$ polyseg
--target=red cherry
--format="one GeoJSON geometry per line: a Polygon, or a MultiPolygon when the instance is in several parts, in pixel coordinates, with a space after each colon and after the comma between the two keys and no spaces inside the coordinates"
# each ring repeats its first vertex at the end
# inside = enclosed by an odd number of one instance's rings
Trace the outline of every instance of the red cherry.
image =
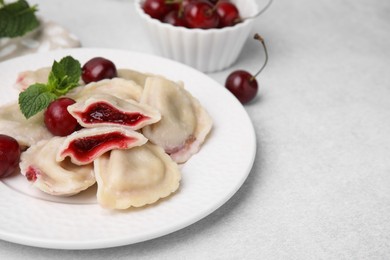
{"type": "Polygon", "coordinates": [[[220,19],[220,23],[219,25],[221,28],[224,27],[232,26],[240,22],[240,18],[239,11],[236,6],[232,3],[228,2],[219,2],[216,6],[216,10],[218,14],[220,19]]]}
{"type": "Polygon", "coordinates": [[[172,3],[172,5],[175,10],[179,10],[180,8],[184,8],[186,6],[191,3],[197,2],[200,0],[181,0],[181,1],[174,3],[172,3]]]}
{"type": "Polygon", "coordinates": [[[250,101],[256,96],[258,89],[258,84],[256,80],[249,72],[243,70],[239,70],[233,72],[227,77],[225,85],[228,90],[233,93],[234,97],[235,95],[239,101],[244,104],[250,101]]]}
{"type": "Polygon", "coordinates": [[[263,39],[259,34],[255,34],[254,38],[262,43],[264,49],[265,55],[265,61],[263,65],[259,71],[253,76],[249,72],[241,70],[235,71],[230,74],[227,78],[225,83],[225,87],[243,104],[244,104],[252,100],[256,96],[258,89],[258,84],[256,78],[261,72],[265,67],[268,61],[268,54],[265,43],[263,39]]]}
{"type": "Polygon", "coordinates": [[[9,176],[17,170],[20,159],[20,147],[17,141],[12,137],[6,135],[0,134],[0,178],[6,177],[9,176]]]}
{"type": "Polygon", "coordinates": [[[72,133],[80,127],[76,119],[68,112],[67,107],[75,103],[73,99],[68,98],[60,98],[51,102],[44,114],[44,122],[47,128],[53,135],[60,136],[66,136],[72,133]]]}
{"type": "Polygon", "coordinates": [[[181,12],[177,10],[173,10],[166,15],[162,21],[165,23],[167,23],[171,24],[175,26],[186,27],[186,23],[183,17],[182,13],[179,13],[181,12]]]}
{"type": "Polygon", "coordinates": [[[219,2],[230,2],[230,0],[208,0],[211,4],[215,5],[219,2]]]}
{"type": "Polygon", "coordinates": [[[165,0],[146,0],[143,5],[143,9],[145,13],[149,15],[153,18],[161,20],[171,9],[172,11],[173,5],[171,4],[167,4],[165,0]]]}
{"type": "Polygon", "coordinates": [[[219,17],[215,10],[214,11],[213,5],[206,1],[201,1],[197,2],[192,2],[184,8],[184,18],[189,28],[199,28],[204,29],[217,28],[219,24],[219,17]]]}
{"type": "Polygon", "coordinates": [[[82,68],[82,75],[81,75],[84,82],[87,83],[99,81],[103,79],[110,79],[116,77],[117,77],[117,71],[115,66],[113,62],[107,59],[100,57],[96,57],[86,62],[82,68]]]}

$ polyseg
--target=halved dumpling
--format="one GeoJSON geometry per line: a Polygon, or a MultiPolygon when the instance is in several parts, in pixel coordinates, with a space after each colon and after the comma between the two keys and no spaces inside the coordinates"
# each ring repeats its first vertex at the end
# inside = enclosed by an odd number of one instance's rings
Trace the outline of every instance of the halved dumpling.
{"type": "Polygon", "coordinates": [[[113,95],[122,99],[128,100],[129,99],[138,101],[141,96],[143,88],[137,84],[133,81],[120,78],[114,78],[112,79],[107,79],[96,82],[92,82],[84,86],[76,88],[67,94],[67,96],[77,101],[86,99],[92,95],[99,94],[108,94],[113,95]]]}
{"type": "Polygon", "coordinates": [[[26,151],[22,153],[20,165],[21,173],[39,189],[44,192],[52,195],[63,196],[68,196],[76,194],[86,189],[96,183],[92,164],[80,166],[74,164],[68,159],[57,163],[56,157],[57,149],[63,142],[65,138],[63,137],[55,137],[48,140],[44,140],[32,146],[26,151]]]}
{"type": "Polygon", "coordinates": [[[18,103],[14,102],[0,107],[0,134],[8,135],[16,139],[22,147],[28,147],[38,142],[38,141],[50,138],[53,136],[44,125],[44,116],[42,111],[32,117],[28,119],[26,119],[19,109],[18,103]]]}
{"type": "Polygon", "coordinates": [[[147,142],[147,139],[141,134],[135,131],[128,129],[116,127],[99,127],[97,128],[85,128],[79,131],[73,133],[65,138],[58,150],[56,158],[57,161],[61,161],[69,156],[72,162],[77,165],[83,165],[88,164],[104,153],[113,149],[128,149],[133,147],[142,145],[147,142]]]}
{"type": "Polygon", "coordinates": [[[149,77],[146,81],[142,97],[140,102],[151,106],[160,111],[162,119],[158,122],[152,125],[146,126],[142,129],[143,134],[153,143],[162,146],[167,153],[178,163],[182,163],[188,160],[191,156],[199,151],[201,145],[212,128],[212,119],[196,99],[179,84],[162,77],[149,77]]]}
{"type": "Polygon", "coordinates": [[[159,111],[147,105],[138,103],[138,102],[131,100],[126,100],[107,94],[96,94],[85,100],[77,102],[67,108],[69,112],[79,123],[81,125],[89,128],[99,126],[124,126],[131,129],[136,130],[141,128],[148,124],[152,124],[160,120],[161,118],[159,111]]]}
{"type": "Polygon", "coordinates": [[[153,203],[160,199],[168,196],[177,190],[179,186],[181,175],[177,164],[166,154],[162,148],[148,142],[142,146],[137,147],[127,150],[113,150],[109,153],[105,154],[94,161],[95,174],[98,186],[97,197],[99,203],[104,207],[114,209],[125,209],[131,207],[139,207],[153,203]]]}

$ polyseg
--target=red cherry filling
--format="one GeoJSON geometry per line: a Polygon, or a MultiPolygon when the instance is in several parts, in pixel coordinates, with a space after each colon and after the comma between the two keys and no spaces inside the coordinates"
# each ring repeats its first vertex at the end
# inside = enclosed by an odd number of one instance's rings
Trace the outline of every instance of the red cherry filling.
{"type": "Polygon", "coordinates": [[[79,161],[85,162],[89,161],[94,158],[96,154],[101,154],[103,150],[103,152],[113,149],[123,149],[127,148],[129,144],[135,142],[137,138],[130,137],[123,134],[119,132],[111,132],[111,133],[92,136],[82,138],[73,140],[69,145],[68,148],[63,151],[63,154],[70,154],[79,161]]]}
{"type": "Polygon", "coordinates": [[[39,170],[31,166],[29,166],[25,175],[28,181],[35,182],[37,179],[38,174],[39,176],[39,170]]]}
{"type": "Polygon", "coordinates": [[[144,121],[150,118],[139,113],[134,113],[124,112],[117,109],[110,104],[103,102],[98,102],[89,106],[85,111],[81,112],[77,112],[76,114],[83,122],[87,124],[97,123],[112,123],[122,125],[131,126],[135,126],[144,121]]]}

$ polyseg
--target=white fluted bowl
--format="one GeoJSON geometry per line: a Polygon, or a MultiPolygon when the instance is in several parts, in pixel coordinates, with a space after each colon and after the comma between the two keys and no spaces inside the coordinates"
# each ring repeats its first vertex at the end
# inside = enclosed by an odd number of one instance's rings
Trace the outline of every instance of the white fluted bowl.
{"type": "MultiPolygon", "coordinates": [[[[154,48],[159,55],[184,63],[197,69],[203,72],[215,72],[230,67],[237,59],[247,38],[252,30],[254,19],[247,19],[240,23],[234,26],[217,29],[190,29],[182,27],[177,27],[152,18],[142,10],[142,5],[145,0],[135,0],[135,9],[136,9],[149,32],[149,36],[154,48]]],[[[232,0],[236,5],[242,18],[254,16],[259,10],[255,0],[232,0]]]]}

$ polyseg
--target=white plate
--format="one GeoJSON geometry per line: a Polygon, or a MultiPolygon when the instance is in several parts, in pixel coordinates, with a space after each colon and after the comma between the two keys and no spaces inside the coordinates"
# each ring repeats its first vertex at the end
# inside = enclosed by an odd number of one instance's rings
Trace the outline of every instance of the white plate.
{"type": "Polygon", "coordinates": [[[120,68],[129,68],[141,71],[164,75],[171,79],[184,81],[186,88],[197,98],[208,111],[214,120],[214,128],[200,152],[191,158],[182,168],[182,180],[180,190],[172,196],[154,205],[142,208],[123,211],[112,211],[101,208],[96,202],[93,189],[79,196],[63,199],[44,195],[37,191],[20,175],[0,181],[0,239],[31,246],[62,249],[84,249],[103,248],[130,244],[155,238],[181,229],[203,218],[214,211],[232,197],[247,177],[252,167],[256,150],[256,140],[253,126],[243,106],[222,86],[204,74],[186,66],[173,61],[149,55],[125,51],[98,49],[70,49],[26,56],[0,63],[0,100],[1,104],[17,99],[17,92],[12,87],[18,72],[51,65],[54,59],[58,60],[67,55],[71,55],[82,63],[95,56],[102,56],[110,59],[120,68]]]}

